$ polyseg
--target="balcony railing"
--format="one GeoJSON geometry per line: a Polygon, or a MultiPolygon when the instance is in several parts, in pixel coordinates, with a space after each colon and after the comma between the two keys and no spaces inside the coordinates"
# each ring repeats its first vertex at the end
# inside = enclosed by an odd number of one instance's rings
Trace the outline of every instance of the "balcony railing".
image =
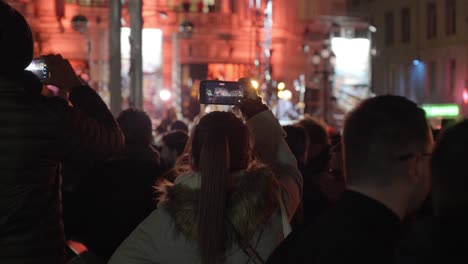
{"type": "Polygon", "coordinates": [[[179,24],[183,21],[189,21],[193,23],[196,29],[210,27],[223,28],[236,26],[238,21],[236,14],[212,13],[202,13],[188,12],[186,13],[178,13],[177,15],[179,24]]]}
{"type": "Polygon", "coordinates": [[[77,4],[81,6],[100,7],[107,7],[108,5],[108,0],[66,0],[65,3],[77,4]]]}

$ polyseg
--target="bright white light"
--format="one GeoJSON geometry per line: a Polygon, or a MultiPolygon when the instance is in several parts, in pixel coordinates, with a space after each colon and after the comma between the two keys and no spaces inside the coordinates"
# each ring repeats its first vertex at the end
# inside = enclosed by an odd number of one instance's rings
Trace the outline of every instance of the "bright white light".
{"type": "Polygon", "coordinates": [[[290,100],[292,97],[292,92],[288,90],[283,90],[278,92],[278,98],[286,100],[290,100]]]}
{"type": "Polygon", "coordinates": [[[277,86],[278,90],[280,90],[281,91],[285,89],[285,83],[284,82],[280,82],[280,84],[279,82],[277,86]]]}
{"type": "MultiPolygon", "coordinates": [[[[146,28],[142,30],[142,47],[143,67],[143,71],[150,73],[155,72],[162,67],[162,30],[158,29],[150,28],[146,28]]],[[[121,53],[122,59],[130,59],[130,52],[131,48],[129,39],[131,35],[131,30],[127,27],[123,27],[121,30],[121,53]]]]}
{"type": "Polygon", "coordinates": [[[258,89],[259,85],[259,82],[255,80],[251,80],[251,83],[254,89],[258,89]]]}
{"type": "Polygon", "coordinates": [[[284,91],[278,91],[277,95],[278,93],[278,98],[283,99],[284,97],[284,91]]]}
{"type": "Polygon", "coordinates": [[[421,63],[420,60],[416,59],[414,60],[413,61],[413,65],[416,66],[417,66],[421,63]]]}
{"type": "Polygon", "coordinates": [[[319,54],[317,53],[313,55],[312,58],[312,63],[315,65],[319,65],[321,60],[321,58],[319,54]]]}
{"type": "Polygon", "coordinates": [[[321,55],[322,58],[326,59],[330,57],[331,53],[329,49],[326,48],[322,50],[320,55],[321,55]]]}
{"type": "Polygon", "coordinates": [[[331,66],[335,66],[336,62],[336,56],[331,56],[329,60],[331,66]]]}
{"type": "Polygon", "coordinates": [[[370,75],[370,43],[369,39],[359,38],[350,39],[344,38],[332,38],[332,50],[336,56],[334,71],[335,69],[335,78],[342,81],[335,83],[335,88],[340,89],[340,87],[350,85],[367,85],[370,81],[369,77],[370,75]]]}
{"type": "Polygon", "coordinates": [[[166,101],[168,101],[171,97],[171,92],[169,90],[165,89],[164,89],[162,90],[161,90],[159,94],[161,99],[161,100],[166,101]]]}
{"type": "Polygon", "coordinates": [[[373,33],[377,32],[377,28],[375,26],[371,25],[369,27],[369,31],[373,33]]]}

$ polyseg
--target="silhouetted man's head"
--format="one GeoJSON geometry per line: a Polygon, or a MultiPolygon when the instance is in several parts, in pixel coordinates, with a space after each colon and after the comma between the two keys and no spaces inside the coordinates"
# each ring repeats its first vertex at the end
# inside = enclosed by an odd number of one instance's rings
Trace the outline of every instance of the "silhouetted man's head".
{"type": "Polygon", "coordinates": [[[468,175],[466,167],[468,163],[468,119],[447,129],[441,136],[435,148],[431,161],[431,170],[433,185],[433,197],[436,213],[441,213],[465,210],[468,208],[468,197],[466,193],[466,189],[468,185],[468,175]]]}
{"type": "Polygon", "coordinates": [[[153,139],[152,134],[152,123],[149,117],[144,111],[133,108],[129,108],[129,109],[122,111],[117,118],[117,121],[123,133],[127,144],[137,144],[150,145],[153,139]]]}
{"type": "Polygon", "coordinates": [[[307,132],[304,127],[297,125],[288,125],[283,127],[283,128],[287,134],[286,141],[289,147],[296,158],[298,163],[303,165],[306,163],[309,140],[307,132]]]}
{"type": "Polygon", "coordinates": [[[417,207],[420,200],[425,198],[430,186],[428,171],[428,156],[432,150],[433,139],[425,116],[425,112],[414,103],[403,97],[387,95],[372,98],[365,101],[349,114],[345,122],[343,135],[344,159],[346,177],[349,185],[364,187],[368,189],[395,189],[410,192],[415,196],[414,200],[415,204],[408,207],[417,207]]]}
{"type": "Polygon", "coordinates": [[[187,124],[180,120],[176,120],[178,121],[174,121],[170,126],[170,130],[172,131],[179,130],[184,131],[188,133],[189,132],[189,128],[188,128],[187,124]]]}
{"type": "Polygon", "coordinates": [[[330,150],[329,172],[330,176],[331,176],[336,180],[344,182],[346,180],[343,173],[343,165],[342,144],[340,143],[335,144],[330,150]]]}
{"type": "Polygon", "coordinates": [[[175,130],[167,133],[162,137],[161,153],[161,157],[164,161],[166,165],[172,168],[176,162],[176,161],[183,153],[185,149],[186,144],[188,140],[188,135],[185,131],[179,130],[175,130]]]}
{"type": "Polygon", "coordinates": [[[32,61],[34,48],[33,39],[30,27],[24,18],[19,12],[7,5],[4,1],[0,0],[0,50],[2,53],[2,57],[0,60],[0,75],[16,74],[23,71],[32,61]]]}
{"type": "Polygon", "coordinates": [[[316,171],[321,171],[325,170],[328,163],[329,149],[330,142],[328,133],[326,125],[322,122],[310,116],[307,116],[301,120],[300,119],[299,125],[305,128],[307,132],[309,139],[308,149],[307,154],[307,163],[314,166],[316,171]]]}

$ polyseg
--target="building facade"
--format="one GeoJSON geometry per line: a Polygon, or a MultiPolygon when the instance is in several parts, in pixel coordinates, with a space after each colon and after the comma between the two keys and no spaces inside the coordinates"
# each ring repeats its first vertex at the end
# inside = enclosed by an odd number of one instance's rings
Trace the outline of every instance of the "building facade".
{"type": "MultiPolygon", "coordinates": [[[[346,12],[345,0],[171,0],[143,1],[143,29],[159,29],[160,36],[154,42],[161,47],[149,53],[153,58],[156,66],[144,74],[144,82],[145,110],[161,114],[164,107],[174,103],[186,109],[185,115],[191,115],[190,100],[196,97],[196,85],[199,80],[213,78],[233,80],[246,75],[256,78],[263,84],[263,90],[273,89],[276,82],[284,82],[293,93],[293,100],[297,101],[300,96],[300,90],[296,85],[301,78],[304,87],[318,89],[319,84],[312,82],[310,63],[312,51],[321,49],[332,22],[320,19],[319,17],[341,15],[346,12]],[[161,89],[171,91],[173,101],[163,102],[159,96],[161,89]]],[[[118,0],[6,0],[23,14],[30,24],[34,33],[36,55],[52,53],[59,53],[71,61],[74,68],[98,90],[107,102],[109,98],[109,2],[118,0]],[[85,28],[79,23],[84,16],[87,21],[85,28]]],[[[129,27],[130,15],[127,1],[123,1],[121,28],[129,27]]],[[[125,89],[128,66],[123,53],[123,98],[129,97],[129,90],[125,89]]],[[[309,103],[316,106],[320,103],[317,96],[312,97],[309,103]]]]}
{"type": "Polygon", "coordinates": [[[374,0],[352,0],[348,2],[348,7],[351,13],[365,15],[377,30],[374,34],[373,81],[374,91],[378,94],[396,94],[405,96],[421,104],[431,104],[454,103],[460,107],[461,113],[466,116],[468,112],[468,1],[462,0],[396,0],[392,1],[374,0]]]}

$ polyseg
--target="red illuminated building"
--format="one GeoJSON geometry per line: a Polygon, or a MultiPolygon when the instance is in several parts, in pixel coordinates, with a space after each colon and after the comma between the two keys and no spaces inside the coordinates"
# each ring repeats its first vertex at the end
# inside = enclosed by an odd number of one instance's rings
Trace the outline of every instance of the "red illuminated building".
{"type": "MultiPolygon", "coordinates": [[[[303,88],[320,88],[320,82],[314,81],[311,75],[311,57],[314,51],[321,49],[332,24],[329,19],[321,19],[325,16],[344,15],[346,7],[345,0],[324,1],[314,0],[205,0],[201,1],[163,0],[143,1],[143,29],[160,29],[162,38],[150,37],[160,42],[160,51],[154,50],[152,55],[143,58],[154,60],[154,65],[150,72],[144,72],[143,90],[145,110],[160,113],[164,106],[174,102],[163,102],[158,94],[164,89],[176,95],[170,98],[183,108],[188,108],[190,96],[196,96],[196,84],[199,79],[214,79],[235,80],[242,76],[250,76],[258,79],[263,85],[264,90],[280,81],[285,83],[287,88],[293,92],[293,100],[297,101],[300,93],[297,88],[301,74],[305,77],[302,82],[303,88]],[[185,23],[194,30],[190,33],[181,33],[180,28],[185,23]],[[270,12],[271,26],[266,25],[268,17],[267,10],[270,12]]],[[[25,15],[34,33],[36,54],[60,53],[70,60],[78,73],[89,79],[93,87],[97,89],[105,100],[109,101],[109,1],[103,0],[6,0],[25,15]],[[84,17],[87,21],[86,27],[82,28],[80,22],[84,17]]],[[[129,27],[128,4],[123,0],[121,27],[129,27]]],[[[122,96],[126,98],[129,92],[125,90],[126,63],[123,57],[122,69],[123,85],[122,96]]],[[[307,99],[314,108],[320,104],[320,92],[307,99]]]]}

